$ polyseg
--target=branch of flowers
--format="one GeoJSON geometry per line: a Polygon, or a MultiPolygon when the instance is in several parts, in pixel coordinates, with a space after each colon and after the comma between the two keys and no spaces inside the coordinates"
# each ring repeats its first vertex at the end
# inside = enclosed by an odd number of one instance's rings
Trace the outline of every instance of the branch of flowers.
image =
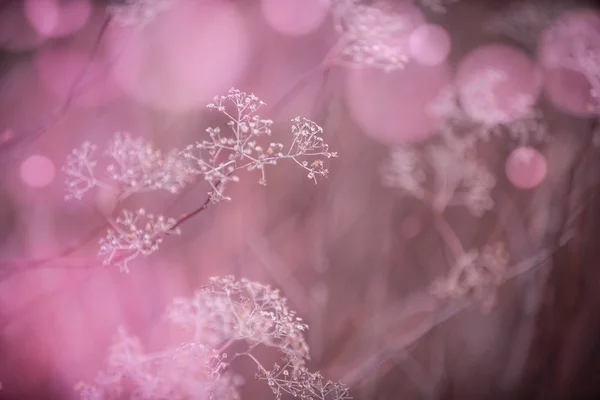
{"type": "MultiPolygon", "coordinates": [[[[64,249],[59,252],[54,256],[28,261],[18,261],[18,269],[49,267],[55,267],[46,265],[60,260],[80,249],[91,240],[102,230],[106,228],[109,224],[104,224],[83,240],[77,244],[64,249]]],[[[314,74],[321,71],[326,71],[330,67],[325,63],[320,63],[317,67],[305,74],[284,96],[273,108],[277,109],[301,90],[304,84],[308,83],[314,74]]],[[[174,227],[175,228],[207,208],[210,202],[210,195],[206,201],[196,209],[186,214],[178,219],[174,227]]],[[[77,86],[87,71],[90,65],[87,65],[74,82],[68,98],[66,102],[62,107],[66,110],[78,93],[76,91],[77,86]]],[[[98,38],[90,55],[90,62],[98,51],[101,39],[111,20],[110,16],[105,19],[98,38]]],[[[119,195],[118,200],[120,202],[126,199],[131,193],[125,191],[119,195]]],[[[0,266],[7,265],[16,265],[12,260],[7,262],[0,262],[0,266]]],[[[216,191],[213,189],[210,194],[212,195],[216,191]]],[[[97,183],[103,183],[98,181],[97,183]]]]}
{"type": "MultiPolygon", "coordinates": [[[[96,264],[82,264],[81,268],[77,268],[77,263],[70,259],[70,255],[80,250],[113,224],[108,220],[94,229],[86,236],[75,244],[70,246],[66,247],[53,255],[42,258],[25,260],[0,260],[0,280],[10,277],[13,273],[29,271],[29,270],[46,268],[51,269],[61,269],[65,268],[74,269],[88,269],[94,267],[96,264]],[[66,266],[63,264],[67,261],[71,261],[74,265],[66,266]]],[[[197,214],[208,206],[203,203],[201,207],[181,217],[177,224],[178,225],[197,214]]],[[[170,209],[177,201],[177,199],[166,208],[170,209]]],[[[184,188],[184,190],[189,190],[189,188],[184,188]]],[[[210,199],[210,194],[207,199],[210,199]]]]}

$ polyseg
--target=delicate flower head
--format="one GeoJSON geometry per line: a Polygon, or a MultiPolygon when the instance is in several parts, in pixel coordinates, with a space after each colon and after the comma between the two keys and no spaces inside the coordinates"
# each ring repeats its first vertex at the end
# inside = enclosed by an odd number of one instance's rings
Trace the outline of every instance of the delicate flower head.
{"type": "Polygon", "coordinates": [[[175,0],[112,0],[107,8],[108,13],[120,24],[124,26],[132,26],[142,28],[153,21],[158,15],[172,6],[175,0]]]}
{"type": "Polygon", "coordinates": [[[336,28],[341,35],[337,61],[347,66],[360,68],[369,67],[379,68],[389,72],[398,69],[402,69],[409,60],[405,43],[408,36],[416,26],[413,15],[396,12],[387,2],[377,2],[372,5],[361,4],[357,1],[341,1],[334,9],[334,14],[336,21],[336,28]]]}
{"type": "Polygon", "coordinates": [[[158,250],[160,244],[166,235],[177,234],[181,233],[176,227],[177,221],[172,218],[166,218],[160,215],[147,214],[144,209],[139,209],[136,213],[126,210],[122,210],[122,216],[117,218],[114,223],[112,228],[107,230],[106,236],[100,240],[100,249],[98,254],[106,257],[103,264],[107,265],[116,262],[124,272],[128,272],[128,262],[136,258],[140,255],[146,256],[158,250]]]}

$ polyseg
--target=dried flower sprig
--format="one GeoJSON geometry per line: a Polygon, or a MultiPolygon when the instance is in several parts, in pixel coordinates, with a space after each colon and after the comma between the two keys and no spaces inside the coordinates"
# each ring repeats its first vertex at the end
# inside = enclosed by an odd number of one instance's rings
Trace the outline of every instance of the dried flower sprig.
{"type": "Polygon", "coordinates": [[[116,191],[118,203],[133,194],[160,191],[176,193],[201,175],[210,186],[208,200],[195,210],[177,219],[137,212],[123,211],[123,216],[111,222],[112,227],[101,241],[100,255],[106,256],[105,264],[116,262],[126,271],[128,262],[140,256],[154,253],[166,235],[179,233],[179,225],[207,207],[209,202],[215,203],[230,198],[224,193],[228,183],[240,180],[236,172],[244,169],[249,171],[258,170],[262,173],[258,183],[266,185],[266,165],[276,165],[279,160],[291,160],[307,172],[307,177],[317,183],[317,177],[325,177],[328,173],[322,158],[335,158],[338,154],[330,151],[323,138],[323,130],[319,125],[309,119],[298,117],[291,120],[292,143],[286,148],[282,143],[271,142],[264,146],[259,143],[263,136],[270,136],[273,122],[256,115],[257,110],[266,104],[253,95],[232,88],[227,95],[217,96],[207,107],[223,114],[228,118],[227,129],[217,127],[207,128],[209,140],[200,141],[180,151],[174,150],[165,155],[142,138],[132,138],[129,134],[117,132],[109,142],[105,154],[109,160],[104,176],[99,177],[95,169],[98,163],[95,157],[96,146],[88,142],[73,150],[62,170],[66,173],[67,192],[66,199],[80,199],[90,190],[97,187],[116,191]]]}
{"type": "Polygon", "coordinates": [[[244,380],[229,367],[237,358],[247,357],[257,365],[257,379],[265,380],[277,400],[285,393],[304,400],[341,400],[350,399],[348,390],[343,384],[327,381],[317,372],[309,372],[304,365],[309,358],[309,349],[303,334],[308,327],[287,307],[286,300],[277,290],[263,284],[228,276],[210,278],[210,284],[199,291],[190,299],[182,298],[175,299],[167,313],[168,321],[189,328],[193,333],[192,340],[176,348],[144,355],[139,341],[121,330],[109,352],[107,372],[99,373],[93,385],[79,384],[82,400],[113,398],[119,396],[143,399],[167,398],[172,399],[194,398],[201,399],[239,399],[238,388],[244,380]],[[276,349],[282,354],[283,365],[276,364],[271,368],[266,368],[252,352],[258,345],[276,349]],[[247,344],[245,351],[233,353],[232,345],[239,342],[247,344]]]}
{"type": "Polygon", "coordinates": [[[177,348],[155,353],[145,353],[138,339],[130,335],[124,328],[120,328],[108,353],[106,370],[98,373],[93,384],[79,383],[75,386],[82,400],[103,400],[120,398],[143,399],[191,399],[240,400],[238,389],[243,382],[243,378],[226,368],[225,357],[200,344],[190,343],[177,348]]]}
{"type": "Polygon", "coordinates": [[[342,0],[333,3],[333,12],[336,28],[340,35],[340,39],[332,62],[336,62],[351,68],[378,68],[388,72],[403,68],[409,60],[405,47],[401,45],[416,26],[413,15],[403,14],[395,10],[388,2],[378,1],[371,5],[363,4],[356,0],[342,0]]]}
{"type": "Polygon", "coordinates": [[[133,26],[141,29],[150,23],[161,13],[169,8],[175,0],[112,0],[107,7],[107,11],[118,24],[125,26],[133,26]]]}
{"type": "Polygon", "coordinates": [[[214,101],[207,106],[224,114],[228,119],[229,136],[218,127],[207,129],[210,139],[198,142],[185,148],[181,153],[186,159],[191,160],[190,166],[192,173],[204,175],[204,179],[210,184],[213,190],[213,202],[229,198],[222,193],[228,182],[235,182],[239,180],[236,171],[244,169],[249,171],[258,170],[262,173],[258,183],[263,185],[267,183],[265,169],[267,165],[276,165],[279,160],[289,159],[307,171],[307,176],[316,183],[318,176],[327,176],[328,171],[324,166],[323,160],[317,157],[331,158],[337,157],[337,153],[329,151],[329,146],[324,142],[322,128],[311,120],[299,117],[292,119],[291,131],[294,139],[286,151],[283,143],[271,142],[264,146],[258,142],[261,136],[270,136],[273,121],[262,118],[254,113],[265,104],[252,94],[250,95],[232,88],[227,95],[215,97],[214,101]],[[306,159],[316,157],[311,163],[306,159]]]}
{"type": "MultiPolygon", "coordinates": [[[[519,96],[512,106],[510,112],[520,116],[513,119],[507,111],[501,110],[498,106],[496,97],[492,92],[497,85],[505,81],[506,75],[503,71],[492,68],[486,68],[475,74],[469,82],[462,90],[463,95],[471,99],[467,107],[459,101],[458,88],[453,85],[447,86],[431,104],[429,111],[444,122],[440,128],[440,133],[458,138],[464,150],[473,149],[479,141],[488,141],[491,137],[501,138],[506,136],[522,145],[527,145],[543,143],[548,139],[548,127],[542,111],[534,107],[530,98],[526,96],[519,96]]],[[[456,139],[451,139],[457,144],[456,139]]]]}
{"type": "Polygon", "coordinates": [[[480,216],[486,211],[494,207],[490,192],[495,186],[496,180],[491,172],[471,154],[459,151],[456,147],[436,144],[428,146],[423,153],[409,147],[398,147],[393,150],[390,159],[383,167],[383,180],[385,185],[400,189],[405,193],[429,205],[438,212],[442,212],[449,206],[463,205],[475,216],[480,216]]]}
{"type": "Polygon", "coordinates": [[[67,192],[66,199],[81,199],[86,192],[96,187],[112,188],[117,190],[121,200],[134,193],[139,193],[164,190],[175,194],[188,183],[192,181],[193,177],[186,165],[187,160],[176,151],[171,152],[165,156],[158,150],[154,149],[150,143],[141,138],[133,139],[128,133],[116,132],[109,142],[105,154],[110,160],[105,176],[101,178],[97,177],[95,171],[98,161],[93,158],[97,147],[87,141],[72,151],[63,170],[67,176],[67,192]],[[110,184],[111,179],[114,183],[110,184]]]}
{"type": "Polygon", "coordinates": [[[97,146],[85,141],[79,148],[75,148],[67,158],[67,163],[62,169],[67,176],[65,183],[67,187],[67,195],[64,196],[66,200],[74,198],[80,200],[86,192],[97,186],[104,186],[105,184],[97,179],[94,170],[97,165],[97,161],[93,159],[97,146]]]}
{"type": "Polygon", "coordinates": [[[249,281],[245,279],[235,280],[233,276],[210,278],[210,284],[198,291],[192,299],[179,298],[174,300],[168,312],[169,319],[174,323],[190,328],[194,331],[194,337],[215,347],[229,340],[245,340],[251,348],[259,344],[278,349],[292,365],[295,371],[301,370],[309,356],[308,347],[303,334],[309,327],[286,306],[287,300],[276,290],[267,285],[249,281]]]}
{"type": "Polygon", "coordinates": [[[104,263],[106,266],[116,261],[123,272],[129,272],[128,263],[140,255],[146,256],[158,250],[160,244],[166,235],[176,234],[180,234],[180,230],[176,227],[177,221],[173,218],[167,218],[146,213],[145,209],[139,209],[137,213],[132,212],[124,209],[122,217],[118,217],[112,225],[112,229],[108,229],[105,237],[100,240],[100,245],[99,256],[105,256],[104,263]]]}
{"type": "Polygon", "coordinates": [[[435,281],[431,288],[431,293],[442,299],[455,299],[470,295],[479,300],[483,300],[484,310],[489,310],[495,299],[495,290],[506,278],[509,256],[504,243],[499,242],[486,245],[481,252],[475,249],[467,252],[457,259],[448,276],[435,281]]]}

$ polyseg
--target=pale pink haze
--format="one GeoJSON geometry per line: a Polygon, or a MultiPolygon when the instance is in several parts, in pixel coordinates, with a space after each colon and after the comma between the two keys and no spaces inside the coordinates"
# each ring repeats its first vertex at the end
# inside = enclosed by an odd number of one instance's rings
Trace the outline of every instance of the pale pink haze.
{"type": "Polygon", "coordinates": [[[423,222],[418,216],[411,215],[404,220],[402,224],[401,231],[402,235],[406,238],[413,238],[420,234],[423,230],[423,222]]]}
{"type": "Polygon", "coordinates": [[[255,65],[256,72],[251,74],[252,80],[248,83],[248,87],[244,86],[244,92],[260,93],[260,99],[266,103],[268,107],[277,105],[294,84],[300,80],[304,74],[312,74],[297,94],[290,98],[286,97],[284,105],[277,112],[277,117],[290,119],[300,115],[310,115],[315,108],[315,103],[318,103],[324,99],[318,97],[324,84],[325,77],[322,71],[316,71],[315,66],[306,66],[306,58],[313,58],[313,64],[317,65],[321,59],[316,59],[310,54],[302,55],[301,57],[285,54],[277,44],[272,44],[268,47],[277,49],[264,54],[261,58],[260,64],[255,65]]]}
{"type": "Polygon", "coordinates": [[[411,33],[409,40],[410,55],[413,60],[423,65],[431,66],[440,64],[446,60],[451,50],[451,40],[447,31],[441,26],[433,24],[426,24],[420,26],[411,33]]]}
{"type": "Polygon", "coordinates": [[[348,75],[346,86],[346,99],[353,119],[367,135],[384,144],[405,144],[423,141],[433,135],[442,122],[441,118],[435,116],[431,109],[432,103],[450,83],[450,70],[446,63],[429,67],[410,62],[404,69],[387,73],[381,70],[369,68],[351,71],[348,75]]]}
{"type": "Polygon", "coordinates": [[[16,136],[14,132],[10,129],[5,129],[0,135],[0,145],[12,141],[16,136]]]}
{"type": "Polygon", "coordinates": [[[292,36],[301,36],[309,34],[319,29],[329,14],[329,2],[321,0],[261,0],[261,9],[264,19],[271,28],[282,34],[292,36]]]}
{"type": "Polygon", "coordinates": [[[460,62],[456,75],[456,82],[462,107],[468,116],[477,121],[485,123],[505,123],[521,118],[528,112],[528,108],[535,104],[541,90],[542,82],[542,73],[522,50],[503,44],[491,44],[477,48],[470,53],[460,62]],[[472,92],[473,86],[482,86],[473,84],[483,75],[492,70],[504,75],[501,81],[478,93],[472,92]]]}
{"type": "Polygon", "coordinates": [[[600,13],[592,10],[578,9],[564,14],[557,19],[554,24],[544,31],[538,47],[538,62],[546,70],[545,94],[552,103],[561,110],[576,116],[586,117],[600,114],[600,101],[592,95],[592,91],[600,92],[600,13]]]}
{"type": "Polygon", "coordinates": [[[516,188],[523,189],[531,189],[540,185],[546,177],[548,168],[546,158],[537,149],[530,147],[519,147],[510,154],[506,161],[505,168],[505,172],[508,179],[516,188]]]}
{"type": "Polygon", "coordinates": [[[73,104],[90,107],[105,105],[117,99],[123,93],[110,72],[110,63],[98,53],[94,59],[90,59],[88,52],[56,46],[46,49],[36,54],[35,63],[37,73],[44,86],[63,101],[70,100],[73,104]]]}
{"type": "Polygon", "coordinates": [[[125,92],[141,102],[158,109],[181,112],[204,106],[218,93],[223,93],[235,85],[245,68],[248,56],[248,38],[243,19],[236,7],[227,2],[217,1],[177,0],[177,7],[172,7],[157,16],[155,20],[141,31],[133,27],[114,28],[108,35],[110,52],[115,60],[113,72],[117,82],[125,92]]]}
{"type": "Polygon", "coordinates": [[[78,31],[84,27],[90,18],[92,11],[92,6],[90,0],[69,0],[65,1],[51,0],[24,0],[24,11],[27,18],[32,27],[40,34],[47,37],[60,37],[69,35],[78,31]]]}
{"type": "Polygon", "coordinates": [[[40,155],[32,155],[23,161],[20,167],[20,173],[22,181],[27,185],[34,188],[41,188],[49,185],[54,181],[56,171],[54,163],[47,157],[40,155]]]}
{"type": "Polygon", "coordinates": [[[59,23],[59,14],[58,5],[56,0],[24,0],[24,8],[25,14],[33,28],[39,33],[46,36],[50,36],[53,31],[55,30],[59,23]]]}

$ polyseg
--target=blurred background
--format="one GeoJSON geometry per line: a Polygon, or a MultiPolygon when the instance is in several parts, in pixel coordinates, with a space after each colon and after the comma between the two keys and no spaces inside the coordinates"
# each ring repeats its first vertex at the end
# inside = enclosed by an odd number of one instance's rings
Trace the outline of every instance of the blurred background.
{"type": "MultiPolygon", "coordinates": [[[[107,349],[118,326],[125,326],[152,351],[170,341],[162,313],[173,297],[189,296],[212,276],[231,274],[277,286],[310,327],[311,369],[321,371],[326,378],[347,382],[355,399],[569,399],[600,398],[600,386],[594,378],[599,365],[600,275],[598,271],[598,137],[595,122],[600,109],[594,90],[600,88],[600,12],[593,1],[427,0],[366,1],[359,4],[383,12],[356,12],[357,2],[339,0],[173,0],[167,1],[5,0],[0,2],[0,353],[0,399],[76,399],[73,387],[80,380],[91,381],[104,364],[107,349]],[[167,237],[157,253],[134,260],[129,275],[95,257],[108,220],[122,209],[144,208],[176,217],[203,204],[210,186],[200,180],[177,194],[155,193],[135,195],[118,205],[111,191],[92,190],[81,200],[66,200],[63,167],[70,151],[86,140],[98,145],[99,154],[116,131],[147,139],[164,152],[207,138],[206,128],[223,123],[206,105],[233,87],[255,94],[267,104],[260,115],[273,120],[273,140],[285,142],[290,134],[290,118],[300,116],[312,119],[324,128],[324,139],[339,156],[326,162],[330,175],[315,185],[299,167],[284,163],[267,169],[268,186],[258,185],[258,172],[241,172],[240,182],[229,186],[230,201],[213,205],[181,225],[182,236],[167,237]],[[468,116],[487,129],[502,125],[500,134],[477,145],[476,158],[494,178],[489,211],[477,214],[462,206],[437,209],[385,180],[385,168],[398,145],[426,153],[445,125],[428,108],[450,88],[457,88],[468,116]],[[471,294],[444,300],[431,293],[431,285],[454,269],[447,231],[468,251],[502,240],[509,254],[508,272],[494,287],[494,303],[484,307],[471,294]],[[469,96],[466,88],[480,65],[502,69],[509,77],[497,91],[496,113],[469,96]],[[512,127],[521,99],[543,114],[532,128],[512,127]],[[586,64],[579,68],[562,61],[583,43],[586,64]],[[526,161],[513,155],[525,147],[534,150],[526,161]],[[366,51],[379,54],[381,63],[369,62],[366,51]],[[385,39],[368,49],[370,39],[385,39]]],[[[254,370],[239,365],[248,380],[241,392],[244,399],[272,398],[268,387],[252,381],[254,370]]],[[[434,170],[457,169],[431,156],[434,170]]]]}

